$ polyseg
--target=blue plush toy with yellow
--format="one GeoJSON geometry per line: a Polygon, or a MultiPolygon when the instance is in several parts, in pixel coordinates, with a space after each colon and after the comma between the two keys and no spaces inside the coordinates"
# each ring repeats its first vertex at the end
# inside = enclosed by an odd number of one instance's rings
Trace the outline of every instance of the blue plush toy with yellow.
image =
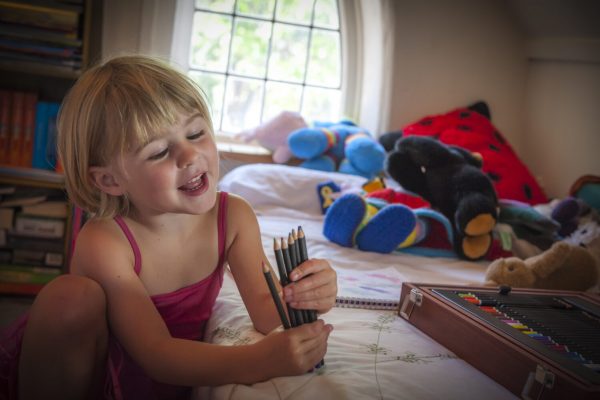
{"type": "Polygon", "coordinates": [[[306,168],[330,172],[334,171],[361,176],[371,179],[382,172],[386,155],[385,148],[366,130],[357,126],[349,120],[343,120],[337,123],[315,122],[313,127],[295,130],[288,137],[288,146],[292,154],[303,161],[300,165],[306,168]]]}

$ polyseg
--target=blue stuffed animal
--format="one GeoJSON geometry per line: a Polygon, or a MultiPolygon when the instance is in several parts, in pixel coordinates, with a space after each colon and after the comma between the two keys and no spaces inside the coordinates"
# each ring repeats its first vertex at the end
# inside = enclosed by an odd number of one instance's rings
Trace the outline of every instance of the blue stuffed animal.
{"type": "Polygon", "coordinates": [[[384,147],[364,129],[347,120],[343,120],[337,123],[330,123],[316,122],[312,128],[303,128],[293,131],[288,137],[288,146],[292,154],[303,161],[300,165],[306,168],[330,172],[334,171],[361,176],[371,179],[382,172],[386,155],[384,147]]]}

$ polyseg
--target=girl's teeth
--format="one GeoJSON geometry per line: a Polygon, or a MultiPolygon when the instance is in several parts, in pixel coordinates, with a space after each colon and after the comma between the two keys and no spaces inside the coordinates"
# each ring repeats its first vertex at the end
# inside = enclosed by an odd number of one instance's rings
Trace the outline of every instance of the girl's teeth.
{"type": "Polygon", "coordinates": [[[184,185],[183,185],[179,188],[182,190],[190,191],[195,190],[203,185],[202,179],[203,175],[201,175],[194,178],[184,185]]]}

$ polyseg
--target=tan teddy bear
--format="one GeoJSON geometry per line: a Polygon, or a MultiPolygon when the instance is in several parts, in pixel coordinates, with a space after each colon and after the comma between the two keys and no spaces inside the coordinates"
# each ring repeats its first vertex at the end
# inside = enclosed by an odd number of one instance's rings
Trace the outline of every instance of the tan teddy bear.
{"type": "Polygon", "coordinates": [[[538,255],[523,260],[517,257],[501,258],[493,261],[487,268],[485,279],[485,285],[492,286],[507,285],[512,287],[586,291],[598,284],[599,273],[596,258],[586,249],[579,246],[574,246],[564,242],[556,242],[546,251],[538,255]]]}

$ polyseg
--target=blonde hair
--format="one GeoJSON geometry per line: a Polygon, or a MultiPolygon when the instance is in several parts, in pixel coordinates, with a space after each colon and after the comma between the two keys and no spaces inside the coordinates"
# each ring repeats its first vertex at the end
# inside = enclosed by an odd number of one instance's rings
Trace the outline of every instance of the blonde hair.
{"type": "Polygon", "coordinates": [[[161,60],[142,56],[124,56],[111,59],[86,71],[77,81],[64,99],[57,121],[58,135],[58,153],[64,169],[66,188],[70,198],[76,205],[97,217],[112,217],[126,214],[130,206],[126,196],[111,196],[98,189],[90,178],[90,166],[106,166],[124,153],[152,140],[161,134],[167,126],[175,124],[180,113],[200,113],[209,126],[212,134],[212,125],[208,108],[201,89],[188,77],[161,60]]]}

